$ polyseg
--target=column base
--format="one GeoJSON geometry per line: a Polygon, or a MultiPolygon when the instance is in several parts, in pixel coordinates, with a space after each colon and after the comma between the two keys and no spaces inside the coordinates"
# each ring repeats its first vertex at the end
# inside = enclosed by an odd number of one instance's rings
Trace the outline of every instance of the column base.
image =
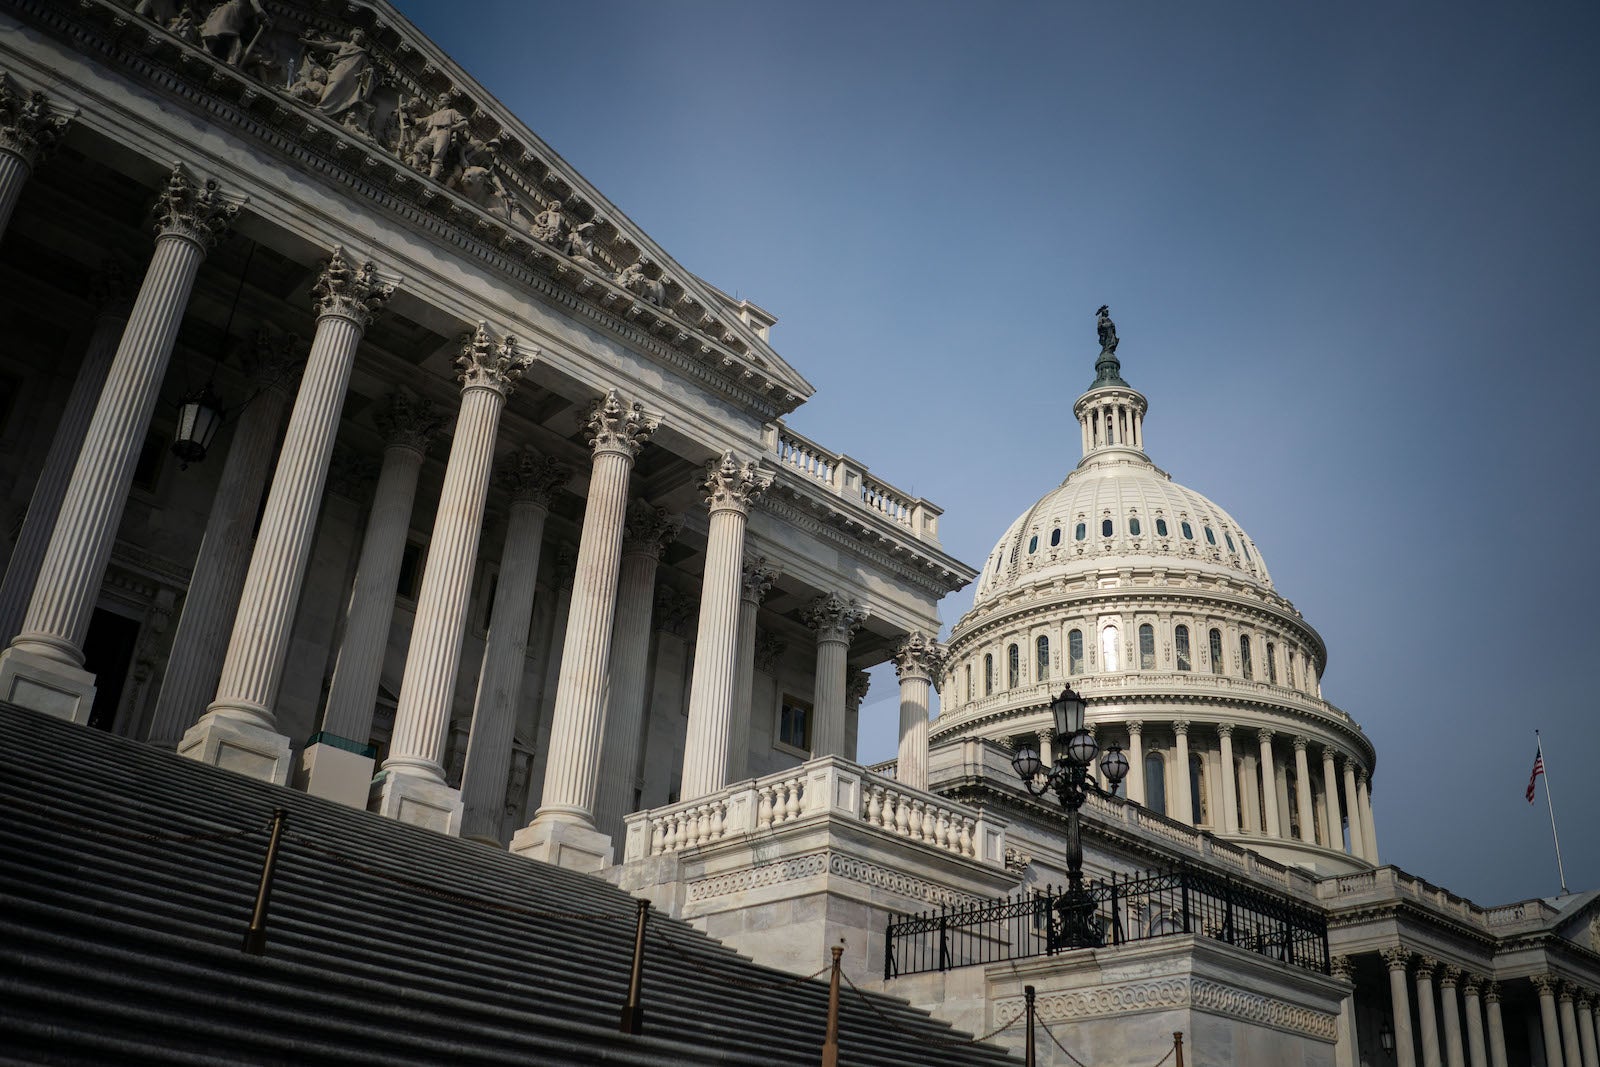
{"type": "Polygon", "coordinates": [[[11,646],[0,653],[0,698],[31,710],[81,724],[88,722],[96,690],[95,675],[58,659],[11,646]]]}
{"type": "Polygon", "coordinates": [[[509,846],[512,853],[584,873],[596,873],[612,865],[614,852],[611,837],[589,826],[563,818],[537,815],[533,822],[515,833],[509,846]]]}
{"type": "Polygon", "coordinates": [[[459,835],[464,805],[459,791],[433,778],[407,773],[403,770],[389,768],[371,779],[366,810],[406,823],[454,836],[459,835]]]}
{"type": "Polygon", "coordinates": [[[208,712],[184,734],[177,747],[177,755],[278,785],[287,785],[291,770],[291,747],[289,738],[270,729],[208,712]]]}
{"type": "Polygon", "coordinates": [[[366,809],[376,766],[375,751],[371,745],[363,745],[329,733],[319,732],[310,738],[301,754],[294,778],[294,785],[308,794],[325,798],[358,809],[366,809]]]}

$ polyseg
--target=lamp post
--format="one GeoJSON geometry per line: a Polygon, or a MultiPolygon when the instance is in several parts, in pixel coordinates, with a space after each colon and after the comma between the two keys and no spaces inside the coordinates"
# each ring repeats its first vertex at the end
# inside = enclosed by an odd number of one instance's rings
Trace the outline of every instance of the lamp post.
{"type": "Polygon", "coordinates": [[[1017,750],[1011,764],[1029,793],[1037,797],[1053,791],[1067,814],[1067,837],[1068,891],[1057,906],[1061,917],[1061,946],[1078,947],[1099,944],[1099,937],[1093,923],[1094,903],[1083,886],[1080,808],[1090,792],[1111,797],[1130,770],[1127,758],[1119,745],[1108,746],[1099,766],[1111,786],[1109,792],[1098,787],[1087,774],[1100,750],[1094,738],[1085,728],[1086,702],[1068,686],[1050,705],[1054,721],[1056,758],[1053,767],[1044,767],[1037,750],[1027,744],[1017,750]]]}

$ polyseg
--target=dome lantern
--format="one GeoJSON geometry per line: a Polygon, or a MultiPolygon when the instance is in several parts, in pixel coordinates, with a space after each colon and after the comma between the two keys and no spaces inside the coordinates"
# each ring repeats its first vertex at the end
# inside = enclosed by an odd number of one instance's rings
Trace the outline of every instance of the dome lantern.
{"type": "Polygon", "coordinates": [[[1148,405],[1145,397],[1127,383],[1120,375],[1120,362],[1115,354],[1119,341],[1107,305],[1102,305],[1097,312],[1097,326],[1101,350],[1096,362],[1096,376],[1089,389],[1074,405],[1074,413],[1080,423],[1084,455],[1086,459],[1104,450],[1143,455],[1144,443],[1142,421],[1148,405]]]}

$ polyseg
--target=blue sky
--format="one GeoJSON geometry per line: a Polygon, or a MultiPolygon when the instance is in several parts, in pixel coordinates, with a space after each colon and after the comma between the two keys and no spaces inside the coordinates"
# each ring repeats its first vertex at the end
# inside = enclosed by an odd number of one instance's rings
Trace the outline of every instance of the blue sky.
{"type": "MultiPolygon", "coordinates": [[[[1547,811],[1521,799],[1542,728],[1571,887],[1600,887],[1596,579],[1589,565],[1600,514],[1600,422],[1591,411],[1600,336],[1600,62],[1600,10],[1592,4],[1073,4],[590,2],[579,5],[399,1],[403,11],[690,270],[780,316],[772,343],[818,387],[790,423],[896,485],[944,505],[944,546],[978,564],[1012,519],[1067,475],[1080,453],[1070,405],[1092,377],[1095,307],[1108,302],[1118,323],[1125,377],[1150,397],[1147,442],[1154,461],[1231,512],[1259,543],[1278,586],[1323,634],[1331,650],[1324,695],[1359,719],[1380,751],[1373,797],[1384,859],[1488,905],[1557,891],[1547,811]]],[[[862,758],[891,754],[897,713],[892,672],[879,671],[863,711],[862,758]]],[[[944,602],[947,623],[971,605],[970,589],[944,602]]]]}

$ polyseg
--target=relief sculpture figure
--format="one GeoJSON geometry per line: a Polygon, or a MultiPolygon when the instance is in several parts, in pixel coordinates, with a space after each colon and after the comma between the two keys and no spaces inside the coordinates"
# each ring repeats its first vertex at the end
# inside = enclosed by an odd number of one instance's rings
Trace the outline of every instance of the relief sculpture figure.
{"type": "Polygon", "coordinates": [[[640,296],[646,301],[659,307],[665,307],[665,288],[662,281],[649,278],[644,272],[642,259],[628,265],[616,274],[615,280],[618,285],[640,296]]]}
{"type": "MultiPolygon", "coordinates": [[[[308,33],[300,38],[309,56],[322,58],[326,65],[319,96],[314,101],[316,107],[330,117],[339,118],[352,109],[367,102],[374,87],[376,74],[364,31],[358,28],[351,31],[349,39],[344,41],[308,33]]],[[[308,60],[307,67],[314,65],[308,60]]]]}
{"type": "Polygon", "coordinates": [[[240,66],[251,46],[264,28],[271,24],[271,20],[262,7],[259,0],[225,0],[210,11],[200,28],[200,36],[206,50],[232,67],[240,66]]]}

